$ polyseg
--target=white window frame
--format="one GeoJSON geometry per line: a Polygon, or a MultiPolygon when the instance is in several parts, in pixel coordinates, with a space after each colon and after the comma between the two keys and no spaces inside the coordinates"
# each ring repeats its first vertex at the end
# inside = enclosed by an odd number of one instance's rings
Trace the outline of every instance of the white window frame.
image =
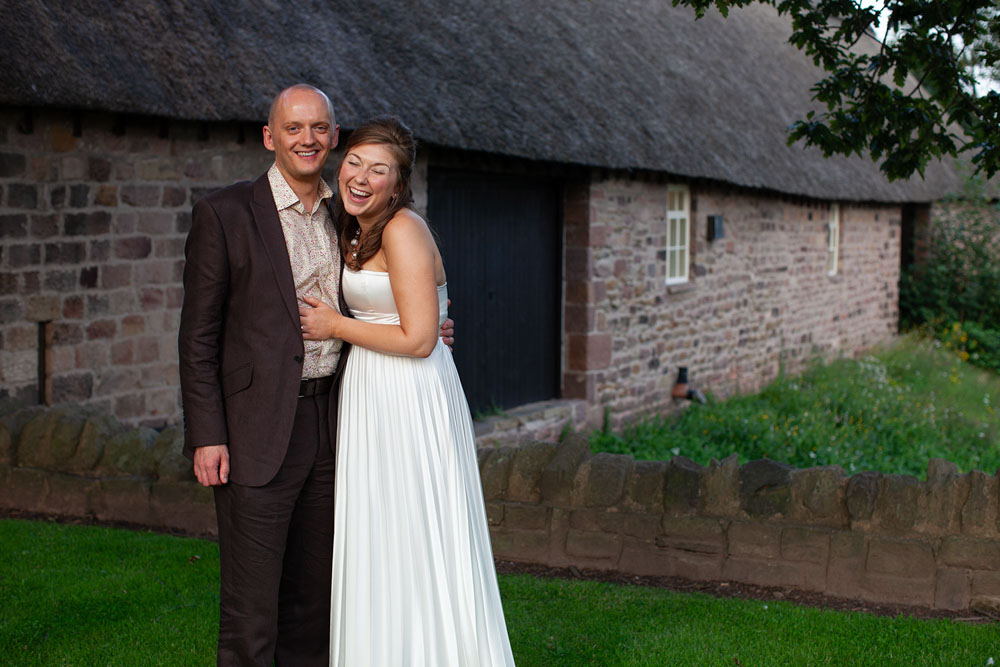
{"type": "Polygon", "coordinates": [[[666,251],[665,284],[670,285],[689,283],[690,269],[691,245],[690,202],[690,189],[688,185],[667,185],[666,224],[666,251]],[[671,274],[671,258],[676,258],[674,265],[677,269],[671,274]],[[681,198],[681,206],[676,205],[678,194],[681,198]]]}
{"type": "Polygon", "coordinates": [[[840,225],[840,213],[839,204],[833,203],[830,210],[830,218],[827,224],[827,254],[826,263],[827,275],[832,276],[837,275],[839,268],[840,225]]]}

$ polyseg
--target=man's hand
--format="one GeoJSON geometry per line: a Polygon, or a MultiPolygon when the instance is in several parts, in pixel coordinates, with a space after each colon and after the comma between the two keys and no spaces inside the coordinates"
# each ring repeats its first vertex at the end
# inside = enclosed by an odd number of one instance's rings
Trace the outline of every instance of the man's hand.
{"type": "Polygon", "coordinates": [[[197,447],[194,453],[194,472],[199,482],[204,486],[216,486],[228,483],[230,465],[228,448],[226,444],[197,447]]]}
{"type": "Polygon", "coordinates": [[[449,318],[445,320],[440,329],[440,336],[445,344],[450,348],[454,343],[454,321],[449,318]]]}
{"type": "MultiPolygon", "coordinates": [[[[440,329],[440,336],[445,344],[451,349],[454,343],[454,322],[451,318],[447,318],[442,325],[440,329]]],[[[450,308],[451,303],[451,299],[447,299],[447,304],[450,308]]]]}

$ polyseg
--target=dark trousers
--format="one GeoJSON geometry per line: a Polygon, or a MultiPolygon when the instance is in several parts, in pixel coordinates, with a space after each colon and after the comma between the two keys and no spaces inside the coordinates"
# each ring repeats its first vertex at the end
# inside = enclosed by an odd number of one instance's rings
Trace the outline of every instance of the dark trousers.
{"type": "Polygon", "coordinates": [[[329,644],[335,480],[329,405],[336,404],[335,397],[324,394],[299,398],[294,425],[286,456],[275,478],[263,487],[249,487],[231,483],[214,488],[219,531],[221,578],[218,665],[262,665],[297,666],[329,664],[329,644]]]}

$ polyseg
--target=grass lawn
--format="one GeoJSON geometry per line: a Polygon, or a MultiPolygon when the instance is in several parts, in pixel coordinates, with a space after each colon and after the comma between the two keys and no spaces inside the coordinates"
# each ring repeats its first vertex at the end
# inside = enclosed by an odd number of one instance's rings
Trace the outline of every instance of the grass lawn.
{"type": "MultiPolygon", "coordinates": [[[[966,625],[945,620],[921,620],[819,610],[780,602],[760,602],[585,581],[568,581],[502,575],[500,582],[515,659],[520,667],[672,665],[985,665],[990,657],[1000,663],[1000,629],[995,625],[966,625]]],[[[0,521],[0,663],[18,665],[213,665],[217,617],[218,551],[214,542],[117,529],[14,520],[0,521]]]]}
{"type": "Polygon", "coordinates": [[[974,367],[937,344],[906,335],[892,346],[878,350],[860,360],[842,359],[826,365],[817,365],[797,377],[782,376],[757,394],[692,405],[678,416],[649,418],[616,433],[604,429],[591,436],[593,450],[626,453],[642,459],[665,460],[682,454],[702,464],[737,453],[741,462],[766,457],[802,468],[837,463],[849,473],[871,470],[924,477],[929,458],[940,458],[955,462],[964,473],[975,468],[993,474],[1000,466],[1000,375],[974,367]]]}

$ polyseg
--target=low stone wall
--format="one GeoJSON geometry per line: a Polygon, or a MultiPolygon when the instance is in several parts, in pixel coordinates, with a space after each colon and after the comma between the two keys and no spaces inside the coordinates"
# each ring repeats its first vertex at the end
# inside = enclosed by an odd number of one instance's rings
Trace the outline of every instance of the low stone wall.
{"type": "Polygon", "coordinates": [[[161,431],[125,426],[113,417],[98,413],[94,409],[73,406],[47,409],[38,407],[20,409],[0,417],[0,509],[89,518],[112,522],[125,522],[201,535],[216,534],[213,493],[195,480],[190,461],[181,455],[183,435],[176,427],[161,431]]]}
{"type": "MultiPolygon", "coordinates": [[[[668,462],[644,461],[607,453],[591,454],[584,438],[572,434],[561,444],[542,442],[479,449],[479,463],[495,555],[499,558],[555,566],[575,566],[642,575],[678,576],[696,580],[724,580],[816,591],[835,596],[955,610],[969,607],[974,598],[1000,598],[1000,526],[998,478],[978,471],[961,475],[951,462],[932,460],[925,482],[912,477],[865,472],[849,477],[837,466],[801,470],[765,459],[738,466],[735,455],[705,467],[679,456],[668,462]]],[[[76,408],[27,408],[0,416],[0,508],[127,522],[203,534],[216,531],[211,493],[194,481],[189,462],[180,455],[181,435],[177,430],[128,429],[111,418],[76,408]]]]}

